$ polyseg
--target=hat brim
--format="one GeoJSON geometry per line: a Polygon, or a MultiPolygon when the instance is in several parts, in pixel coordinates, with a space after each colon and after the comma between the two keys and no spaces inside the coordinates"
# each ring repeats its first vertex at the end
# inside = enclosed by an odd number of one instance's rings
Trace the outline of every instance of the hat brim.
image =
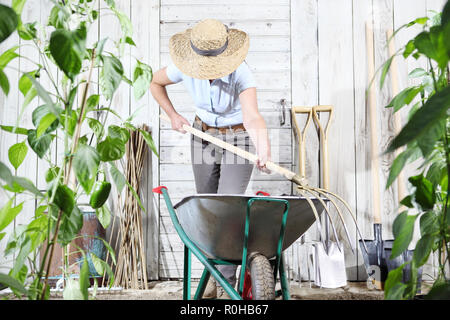
{"type": "Polygon", "coordinates": [[[249,46],[249,36],[244,32],[237,29],[229,29],[228,34],[228,44],[226,49],[220,54],[216,56],[203,56],[196,53],[192,48],[190,42],[190,35],[191,29],[188,29],[183,32],[173,35],[169,41],[169,50],[172,60],[181,72],[193,78],[202,79],[215,79],[223,77],[235,71],[244,60],[248,52],[249,46]]]}

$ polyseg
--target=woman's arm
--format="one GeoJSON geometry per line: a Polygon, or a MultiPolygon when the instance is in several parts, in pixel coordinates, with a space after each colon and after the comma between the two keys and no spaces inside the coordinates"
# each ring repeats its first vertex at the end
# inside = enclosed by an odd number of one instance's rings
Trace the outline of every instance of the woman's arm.
{"type": "Polygon", "coordinates": [[[162,68],[155,73],[153,75],[152,81],[150,85],[150,89],[151,93],[154,98],[165,112],[170,117],[172,125],[172,129],[176,130],[180,132],[185,133],[186,131],[182,129],[183,124],[186,124],[190,126],[189,122],[183,117],[177,113],[171,102],[169,98],[165,87],[173,83],[168,77],[166,72],[166,68],[162,68]]]}
{"type": "Polygon", "coordinates": [[[242,108],[244,126],[248,132],[250,137],[255,145],[257,154],[259,158],[256,166],[261,170],[268,172],[270,172],[265,166],[266,162],[271,159],[271,153],[266,124],[264,119],[258,111],[256,93],[256,88],[252,87],[241,92],[239,96],[242,108]]]}

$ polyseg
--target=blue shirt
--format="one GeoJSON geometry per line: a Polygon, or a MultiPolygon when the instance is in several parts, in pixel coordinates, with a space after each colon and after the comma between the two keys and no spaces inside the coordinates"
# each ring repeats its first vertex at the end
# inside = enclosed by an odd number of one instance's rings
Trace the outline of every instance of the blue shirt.
{"type": "Polygon", "coordinates": [[[241,106],[239,98],[239,94],[244,90],[251,87],[256,87],[253,76],[245,60],[235,71],[230,74],[218,79],[214,79],[211,84],[208,79],[204,80],[190,77],[184,74],[172,63],[167,67],[166,72],[168,77],[172,82],[177,83],[183,81],[185,86],[193,98],[196,108],[196,113],[199,118],[209,126],[222,127],[238,124],[243,122],[241,106]]]}

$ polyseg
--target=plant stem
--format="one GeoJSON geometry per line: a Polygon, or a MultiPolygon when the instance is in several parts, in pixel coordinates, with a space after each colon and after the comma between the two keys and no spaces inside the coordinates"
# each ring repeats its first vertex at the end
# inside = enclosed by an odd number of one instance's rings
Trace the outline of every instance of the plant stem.
{"type": "MultiPolygon", "coordinates": [[[[84,116],[85,106],[86,106],[87,94],[89,88],[95,56],[95,48],[92,54],[91,65],[89,71],[88,79],[83,93],[82,99],[82,103],[80,113],[74,135],[74,138],[72,142],[71,154],[70,154],[67,167],[67,171],[65,172],[64,183],[66,185],[68,185],[71,174],[73,155],[75,152],[78,145],[79,138],[81,130],[82,120],[84,116]]],[[[54,251],[54,244],[56,241],[59,231],[60,224],[62,215],[62,210],[59,210],[57,222],[54,234],[50,251],[49,261],[47,265],[47,269],[45,278],[44,282],[43,291],[41,296],[41,300],[45,299],[45,294],[46,288],[48,284],[48,273],[49,273],[54,251]]],[[[68,118],[68,115],[66,115],[66,122],[68,118]]],[[[67,137],[67,131],[66,134],[67,137]]]]}

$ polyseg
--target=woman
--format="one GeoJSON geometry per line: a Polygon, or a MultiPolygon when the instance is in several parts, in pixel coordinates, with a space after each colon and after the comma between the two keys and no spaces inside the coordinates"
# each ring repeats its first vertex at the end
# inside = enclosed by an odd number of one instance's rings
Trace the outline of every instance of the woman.
{"type": "MultiPolygon", "coordinates": [[[[196,106],[196,116],[193,127],[253,152],[255,148],[259,159],[256,164],[258,170],[267,171],[265,164],[270,158],[270,148],[265,121],[258,111],[255,84],[252,74],[244,60],[249,49],[249,37],[245,32],[235,29],[230,29],[218,20],[208,19],[200,22],[192,28],[171,36],[169,44],[171,57],[173,62],[155,73],[150,87],[152,95],[171,119],[172,129],[185,133],[181,126],[190,124],[184,117],[177,113],[167,94],[165,86],[182,81],[192,96],[196,106]]],[[[253,164],[198,138],[191,137],[191,157],[197,193],[241,194],[245,192],[253,170],[253,164]]],[[[234,287],[236,280],[236,265],[219,265],[218,269],[234,287]]],[[[204,293],[205,298],[223,298],[227,296],[222,288],[216,289],[214,281],[210,281],[204,293]]]]}

